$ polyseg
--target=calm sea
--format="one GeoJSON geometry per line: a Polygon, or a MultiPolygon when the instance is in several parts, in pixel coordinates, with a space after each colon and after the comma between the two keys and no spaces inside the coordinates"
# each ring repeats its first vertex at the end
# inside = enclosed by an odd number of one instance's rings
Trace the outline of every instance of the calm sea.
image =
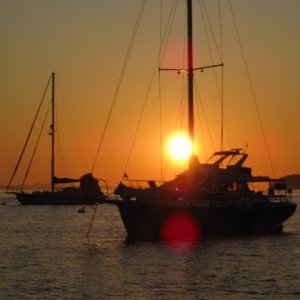
{"type": "MultiPolygon", "coordinates": [[[[284,234],[275,236],[236,238],[200,242],[192,251],[178,254],[161,243],[125,244],[126,235],[117,208],[105,205],[99,206],[89,238],[86,235],[94,210],[87,206],[85,214],[78,214],[78,206],[20,206],[13,196],[0,194],[0,203],[5,199],[6,205],[0,205],[0,299],[175,299],[293,299],[300,298],[300,209],[286,224],[284,234]]],[[[300,204],[300,193],[294,200],[300,204]]]]}

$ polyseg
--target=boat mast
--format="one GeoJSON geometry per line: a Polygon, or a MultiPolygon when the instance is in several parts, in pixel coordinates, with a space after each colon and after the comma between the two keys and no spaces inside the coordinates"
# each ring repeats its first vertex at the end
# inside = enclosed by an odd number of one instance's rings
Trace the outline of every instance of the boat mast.
{"type": "Polygon", "coordinates": [[[188,52],[187,50],[188,70],[188,119],[189,137],[192,144],[193,150],[192,150],[194,153],[194,128],[193,95],[193,35],[192,28],[193,30],[192,21],[192,0],[187,0],[187,46],[188,52]]]}
{"type": "Polygon", "coordinates": [[[54,190],[54,182],[55,162],[55,154],[54,152],[55,140],[54,136],[55,132],[55,125],[54,127],[55,121],[55,78],[55,74],[53,71],[52,76],[52,94],[51,98],[52,108],[52,118],[50,127],[51,143],[51,192],[55,191],[54,190]]]}

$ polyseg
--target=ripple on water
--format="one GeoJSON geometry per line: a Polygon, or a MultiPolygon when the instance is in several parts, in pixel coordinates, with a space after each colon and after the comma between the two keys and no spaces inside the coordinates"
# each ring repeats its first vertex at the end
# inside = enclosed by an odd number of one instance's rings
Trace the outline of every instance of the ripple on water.
{"type": "Polygon", "coordinates": [[[118,212],[114,207],[104,206],[98,212],[88,240],[86,234],[94,211],[89,207],[86,214],[77,214],[78,207],[38,207],[34,206],[28,207],[20,206],[14,203],[0,207],[1,228],[0,233],[0,299],[178,299],[275,299],[297,298],[300,294],[300,237],[297,231],[300,226],[300,216],[298,212],[288,221],[283,235],[203,241],[188,251],[180,253],[172,251],[164,243],[138,243],[126,245],[125,240],[125,232],[118,212]]]}

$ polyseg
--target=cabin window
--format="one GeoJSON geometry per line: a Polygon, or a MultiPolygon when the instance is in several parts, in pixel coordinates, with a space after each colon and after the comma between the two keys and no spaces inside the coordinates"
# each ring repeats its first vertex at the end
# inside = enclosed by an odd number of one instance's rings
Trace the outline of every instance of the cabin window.
{"type": "Polygon", "coordinates": [[[232,182],[227,186],[229,186],[228,190],[231,191],[249,191],[249,188],[247,183],[245,182],[232,182]]]}

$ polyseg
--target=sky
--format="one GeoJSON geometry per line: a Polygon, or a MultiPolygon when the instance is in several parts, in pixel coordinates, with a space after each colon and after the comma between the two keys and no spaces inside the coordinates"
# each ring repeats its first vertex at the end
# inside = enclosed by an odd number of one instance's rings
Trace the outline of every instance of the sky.
{"type": "MultiPolygon", "coordinates": [[[[90,0],[86,1],[72,0],[0,0],[0,125],[1,152],[0,159],[0,184],[6,185],[9,181],[19,156],[51,72],[56,72],[57,130],[57,175],[75,177],[91,171],[117,85],[142,0],[90,0]]],[[[221,0],[221,32],[218,0],[203,1],[211,24],[202,21],[199,1],[194,1],[194,57],[195,67],[220,62],[211,32],[207,29],[212,49],[213,62],[208,50],[205,28],[212,28],[219,49],[222,41],[224,69],[224,114],[226,126],[223,148],[247,148],[249,159],[246,165],[252,167],[254,175],[283,176],[300,172],[299,150],[300,108],[300,35],[300,0],[231,0],[235,18],[248,69],[246,70],[228,0],[221,0]],[[247,70],[250,76],[254,97],[248,79],[247,70]]],[[[161,178],[162,169],[165,178],[171,178],[185,166],[168,160],[164,153],[161,164],[160,145],[160,127],[163,139],[174,132],[181,100],[186,98],[186,75],[169,72],[159,72],[155,66],[161,39],[173,1],[164,0],[161,11],[161,0],[147,1],[133,47],[93,173],[96,177],[118,182],[126,171],[130,178],[161,178]],[[145,107],[133,145],[133,140],[144,101],[145,107]],[[155,71],[151,86],[150,80],[154,69],[155,71]]],[[[221,113],[213,71],[195,73],[199,113],[195,113],[197,134],[195,147],[201,163],[205,161],[213,151],[220,148],[221,113]]],[[[184,1],[179,1],[172,28],[161,63],[162,67],[175,68],[184,66],[183,54],[185,50],[185,14],[184,1]]],[[[49,137],[46,133],[36,153],[37,160],[32,167],[32,173],[28,178],[28,184],[49,181],[49,170],[50,142],[49,137]]],[[[22,179],[25,163],[16,177],[16,184],[22,179]]],[[[221,72],[216,69],[215,74],[220,88],[221,72]]]]}

